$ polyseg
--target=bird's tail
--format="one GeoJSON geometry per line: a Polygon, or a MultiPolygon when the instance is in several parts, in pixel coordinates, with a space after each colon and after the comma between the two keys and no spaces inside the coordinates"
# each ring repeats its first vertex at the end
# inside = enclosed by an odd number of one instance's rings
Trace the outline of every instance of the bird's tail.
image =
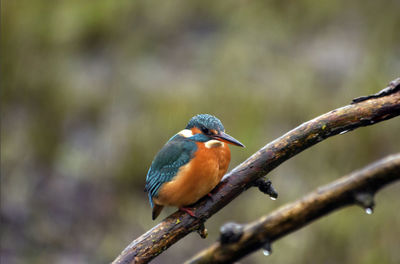
{"type": "Polygon", "coordinates": [[[158,217],[164,206],[159,205],[155,204],[154,205],[152,213],[152,220],[154,220],[158,217]]]}

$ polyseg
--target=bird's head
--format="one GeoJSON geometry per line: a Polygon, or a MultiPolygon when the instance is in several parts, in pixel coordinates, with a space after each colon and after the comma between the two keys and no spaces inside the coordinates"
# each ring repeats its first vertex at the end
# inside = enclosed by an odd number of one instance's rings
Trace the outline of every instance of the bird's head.
{"type": "Polygon", "coordinates": [[[198,139],[198,141],[207,141],[212,139],[217,140],[238,146],[243,147],[245,146],[237,140],[231,136],[225,133],[224,127],[220,120],[214,116],[207,114],[200,114],[191,118],[182,134],[182,135],[186,136],[195,137],[195,140],[198,139]]]}

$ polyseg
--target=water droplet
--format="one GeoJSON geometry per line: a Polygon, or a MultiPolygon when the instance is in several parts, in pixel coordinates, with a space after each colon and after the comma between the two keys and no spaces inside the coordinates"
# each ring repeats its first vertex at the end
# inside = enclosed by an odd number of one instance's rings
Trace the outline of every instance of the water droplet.
{"type": "Polygon", "coordinates": [[[273,200],[277,200],[277,198],[275,197],[270,196],[270,199],[273,200]]]}
{"type": "Polygon", "coordinates": [[[265,256],[269,256],[271,253],[271,251],[266,249],[263,249],[263,253],[265,256]]]}
{"type": "Polygon", "coordinates": [[[340,131],[339,135],[342,135],[350,131],[351,130],[345,130],[341,132],[340,131]]]}
{"type": "Polygon", "coordinates": [[[262,251],[265,256],[267,256],[271,255],[272,251],[271,244],[268,242],[266,242],[263,247],[263,250],[262,251]]]}
{"type": "Polygon", "coordinates": [[[367,207],[366,209],[365,207],[365,212],[369,215],[371,215],[373,213],[373,209],[369,207],[367,207]]]}

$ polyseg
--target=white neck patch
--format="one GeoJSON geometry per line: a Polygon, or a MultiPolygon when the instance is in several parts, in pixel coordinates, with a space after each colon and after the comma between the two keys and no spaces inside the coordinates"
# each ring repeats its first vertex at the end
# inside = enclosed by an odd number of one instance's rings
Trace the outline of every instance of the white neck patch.
{"type": "Polygon", "coordinates": [[[207,148],[211,148],[220,147],[224,146],[224,143],[218,140],[213,140],[215,139],[211,140],[210,140],[205,143],[205,147],[207,148]]]}
{"type": "Polygon", "coordinates": [[[192,137],[193,135],[192,131],[188,129],[183,129],[185,130],[181,130],[178,134],[181,136],[186,137],[184,138],[192,137]]]}

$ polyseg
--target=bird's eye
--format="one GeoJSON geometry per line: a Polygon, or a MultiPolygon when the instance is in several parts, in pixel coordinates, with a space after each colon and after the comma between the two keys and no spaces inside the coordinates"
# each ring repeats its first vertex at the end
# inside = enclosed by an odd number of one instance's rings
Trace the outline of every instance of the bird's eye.
{"type": "Polygon", "coordinates": [[[209,135],[210,134],[210,130],[207,128],[206,127],[202,127],[201,129],[204,134],[209,135]]]}

